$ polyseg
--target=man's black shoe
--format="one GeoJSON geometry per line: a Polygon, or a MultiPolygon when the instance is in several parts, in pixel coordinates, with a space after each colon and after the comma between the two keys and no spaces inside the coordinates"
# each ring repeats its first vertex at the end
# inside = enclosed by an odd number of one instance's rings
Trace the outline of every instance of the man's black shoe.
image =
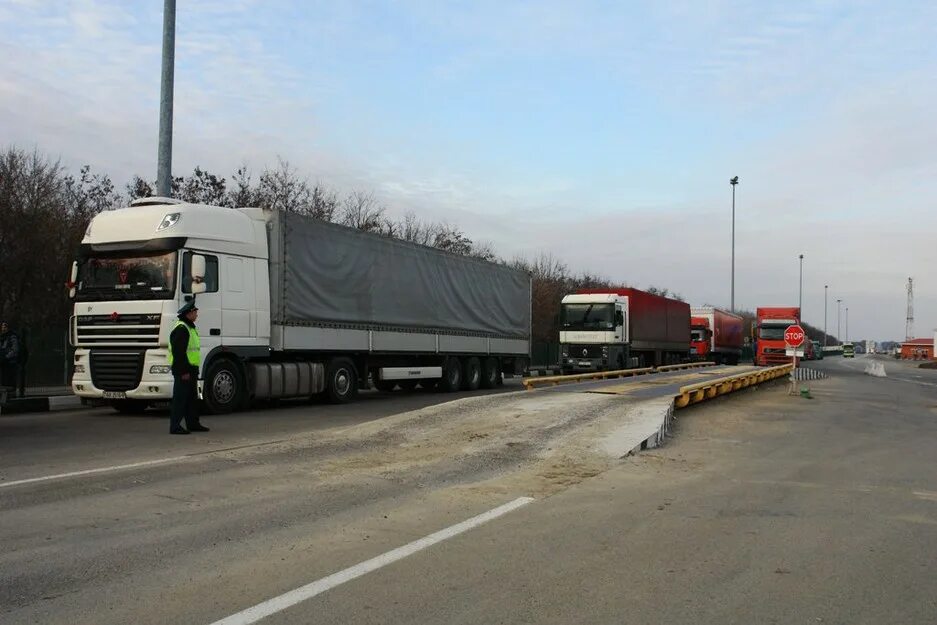
{"type": "Polygon", "coordinates": [[[187,435],[191,433],[188,430],[181,428],[177,429],[170,430],[170,434],[173,435],[187,435]]]}
{"type": "Polygon", "coordinates": [[[195,426],[189,427],[189,431],[192,432],[207,432],[211,429],[200,424],[195,426]]]}

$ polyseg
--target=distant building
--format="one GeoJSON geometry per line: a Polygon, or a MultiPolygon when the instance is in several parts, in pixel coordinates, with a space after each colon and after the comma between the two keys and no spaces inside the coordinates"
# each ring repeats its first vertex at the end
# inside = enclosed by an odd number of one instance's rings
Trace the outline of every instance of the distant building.
{"type": "Polygon", "coordinates": [[[934,338],[917,338],[900,343],[899,358],[909,360],[926,360],[934,358],[934,338]]]}

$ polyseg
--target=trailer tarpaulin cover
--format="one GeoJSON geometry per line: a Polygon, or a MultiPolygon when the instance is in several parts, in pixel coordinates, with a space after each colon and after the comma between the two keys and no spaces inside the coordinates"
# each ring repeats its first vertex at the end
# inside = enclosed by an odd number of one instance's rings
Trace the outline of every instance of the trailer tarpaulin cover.
{"type": "Polygon", "coordinates": [[[271,263],[271,290],[281,289],[274,313],[276,323],[311,325],[333,323],[360,326],[406,327],[479,333],[491,336],[525,338],[530,337],[530,278],[526,273],[503,266],[373,234],[290,213],[279,213],[280,257],[271,263]]]}

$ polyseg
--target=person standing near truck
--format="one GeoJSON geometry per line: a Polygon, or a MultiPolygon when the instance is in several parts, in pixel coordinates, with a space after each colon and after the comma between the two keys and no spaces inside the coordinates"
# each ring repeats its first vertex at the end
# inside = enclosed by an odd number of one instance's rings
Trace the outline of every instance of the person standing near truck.
{"type": "Polygon", "coordinates": [[[174,379],[170,418],[170,435],[184,435],[194,432],[206,432],[210,429],[200,424],[198,413],[198,391],[197,382],[201,358],[200,351],[200,339],[195,323],[198,316],[198,309],[193,301],[188,301],[178,311],[178,320],[169,337],[170,349],[168,360],[174,379]],[[181,426],[184,418],[187,429],[181,426]]]}

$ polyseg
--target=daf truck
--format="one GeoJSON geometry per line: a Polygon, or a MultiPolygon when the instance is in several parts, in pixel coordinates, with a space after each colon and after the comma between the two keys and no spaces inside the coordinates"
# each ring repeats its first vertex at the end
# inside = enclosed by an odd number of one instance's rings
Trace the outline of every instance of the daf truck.
{"type": "Polygon", "coordinates": [[[245,408],[252,399],[280,399],[324,394],[333,402],[347,402],[370,383],[385,391],[422,387],[451,391],[493,387],[528,366],[531,328],[531,282],[529,274],[504,266],[341,226],[293,213],[191,204],[164,198],[149,198],[133,201],[129,207],[97,214],[88,227],[68,284],[74,305],[69,337],[75,348],[72,387],[77,396],[106,402],[127,413],[172,398],[172,378],[167,360],[168,338],[181,304],[195,297],[201,341],[200,390],[209,412],[223,413],[245,408]]]}
{"type": "Polygon", "coordinates": [[[561,303],[559,336],[561,356],[561,368],[564,373],[576,373],[674,364],[687,361],[689,357],[690,337],[690,306],[684,302],[631,288],[609,290],[583,290],[563,297],[561,303]]]}

